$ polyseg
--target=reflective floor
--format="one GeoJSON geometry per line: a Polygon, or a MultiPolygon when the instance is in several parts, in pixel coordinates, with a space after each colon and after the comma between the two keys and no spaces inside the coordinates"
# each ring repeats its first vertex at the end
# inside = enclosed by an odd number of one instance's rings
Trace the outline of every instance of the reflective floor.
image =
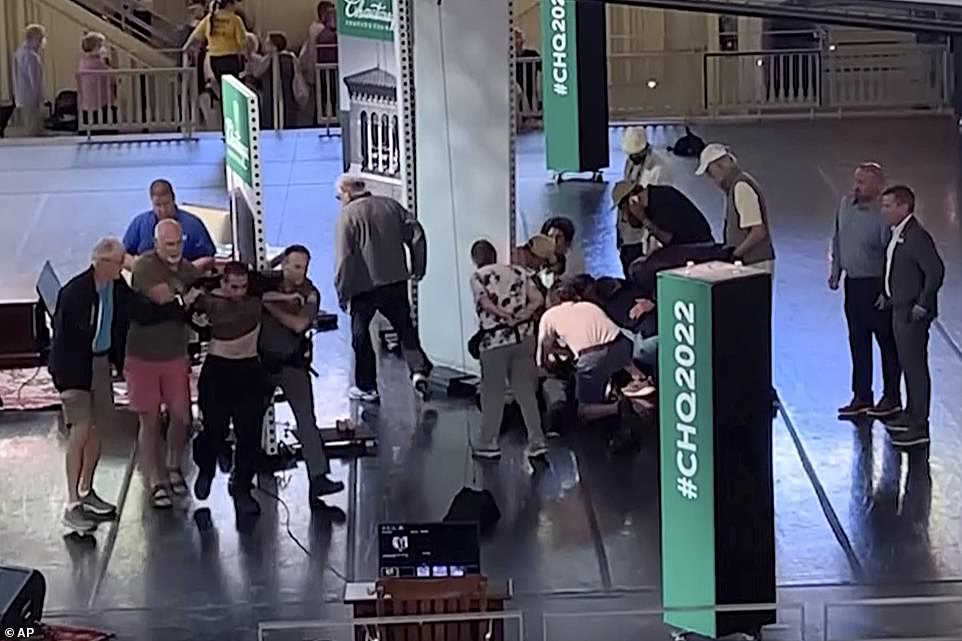
{"type": "MultiPolygon", "coordinates": [[[[591,434],[552,443],[548,469],[532,471],[522,456],[523,434],[511,432],[500,465],[475,466],[466,455],[467,434],[479,423],[476,409],[456,400],[415,403],[400,362],[386,356],[381,367],[383,404],[371,421],[381,438],[377,456],[336,462],[333,473],[349,486],[322,512],[307,509],[305,472],[293,469],[263,487],[283,501],[258,493],[264,513],[253,528],[236,525],[223,478],[218,479],[209,502],[186,501],[165,515],[144,508],[145,496],[133,459],[134,425],[130,418],[111,428],[96,485],[101,495],[123,505],[119,522],[102,525],[94,541],[64,539],[58,522],[63,503],[62,438],[53,415],[6,412],[0,416],[0,563],[40,568],[48,579],[47,612],[52,619],[97,625],[125,639],[254,639],[258,622],[344,617],[340,601],[344,581],[373,579],[376,567],[375,526],[385,520],[440,520],[461,485],[475,482],[493,491],[504,515],[494,536],[483,545],[483,568],[490,577],[513,579],[528,638],[584,639],[604,625],[605,639],[668,638],[657,616],[581,614],[658,608],[660,580],[657,455],[654,441],[632,461],[611,461],[591,434]]],[[[962,233],[959,228],[957,134],[944,120],[912,119],[727,126],[698,131],[732,144],[744,166],[761,181],[770,204],[778,255],[775,328],[776,382],[785,408],[774,424],[777,568],[785,627],[772,630],[771,638],[801,638],[799,604],[806,604],[805,638],[823,638],[823,604],[872,597],[962,594],[959,508],[962,425],[962,357],[955,345],[962,341],[962,233]],[[838,422],[834,409],[849,399],[847,342],[840,298],[825,287],[827,243],[837,196],[846,190],[852,165],[866,159],[883,161],[894,180],[909,182],[919,191],[921,218],[935,236],[948,268],[940,328],[932,334],[934,388],[932,456],[906,457],[888,446],[882,427],[838,422]]],[[[221,141],[207,137],[198,142],[77,146],[69,143],[30,147],[0,146],[0,299],[28,296],[43,260],[50,258],[63,275],[82,268],[98,235],[123,232],[127,219],[148,206],[146,186],[153,177],[171,177],[181,202],[224,205],[221,141]]],[[[330,248],[336,207],[331,186],[340,169],[340,141],[306,133],[264,138],[269,243],[305,242],[316,255],[311,274],[326,301],[333,301],[330,248]]],[[[607,192],[608,186],[574,182],[552,185],[543,166],[543,137],[532,133],[519,141],[519,237],[534,232],[548,215],[572,216],[588,270],[613,274],[618,265],[607,192]]],[[[920,607],[832,606],[826,638],[962,635],[958,602],[920,607]]],[[[328,424],[352,410],[345,396],[351,367],[349,336],[344,318],[338,331],[320,334],[315,347],[319,421],[328,424]]],[[[678,186],[702,207],[720,233],[721,196],[712,185],[692,175],[694,163],[675,159],[678,186]]],[[[269,639],[348,639],[344,629],[266,634],[269,639]]],[[[679,135],[672,129],[653,128],[652,139],[663,146],[679,135]]],[[[624,159],[613,150],[612,167],[620,169],[624,159]]]]}

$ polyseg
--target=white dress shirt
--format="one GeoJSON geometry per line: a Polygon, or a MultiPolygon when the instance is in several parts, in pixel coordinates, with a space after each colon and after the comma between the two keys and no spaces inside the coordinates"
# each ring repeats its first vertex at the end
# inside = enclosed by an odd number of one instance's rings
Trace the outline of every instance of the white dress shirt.
{"type": "Polygon", "coordinates": [[[892,235],[886,251],[886,264],[884,285],[886,297],[891,298],[893,296],[890,282],[893,259],[897,245],[902,241],[902,234],[907,224],[914,216],[911,214],[900,223],[892,227],[892,235]]]}

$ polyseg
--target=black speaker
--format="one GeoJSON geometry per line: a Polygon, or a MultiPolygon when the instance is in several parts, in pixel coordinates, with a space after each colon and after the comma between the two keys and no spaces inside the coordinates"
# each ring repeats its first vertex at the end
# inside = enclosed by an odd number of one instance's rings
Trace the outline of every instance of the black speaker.
{"type": "Polygon", "coordinates": [[[45,580],[40,572],[30,569],[10,567],[0,567],[0,629],[6,630],[13,628],[38,627],[42,617],[46,588],[45,580]]]}

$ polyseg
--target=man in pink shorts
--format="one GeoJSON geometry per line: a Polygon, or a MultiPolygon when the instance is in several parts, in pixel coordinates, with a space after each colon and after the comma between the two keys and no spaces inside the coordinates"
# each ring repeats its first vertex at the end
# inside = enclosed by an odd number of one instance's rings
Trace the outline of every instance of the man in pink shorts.
{"type": "MultiPolygon", "coordinates": [[[[188,492],[182,469],[182,463],[189,436],[188,429],[191,423],[188,347],[189,329],[185,317],[152,325],[142,325],[132,320],[127,340],[125,371],[131,408],[140,418],[139,442],[142,473],[150,494],[151,504],[156,508],[170,508],[172,504],[171,492],[184,497],[188,492]],[[165,448],[159,418],[162,405],[166,407],[170,419],[165,448]]],[[[188,307],[200,293],[190,287],[201,275],[197,268],[183,257],[183,231],[177,220],[163,220],[155,227],[155,249],[137,258],[133,266],[131,284],[134,290],[143,294],[156,305],[164,305],[176,301],[188,307]]]]}

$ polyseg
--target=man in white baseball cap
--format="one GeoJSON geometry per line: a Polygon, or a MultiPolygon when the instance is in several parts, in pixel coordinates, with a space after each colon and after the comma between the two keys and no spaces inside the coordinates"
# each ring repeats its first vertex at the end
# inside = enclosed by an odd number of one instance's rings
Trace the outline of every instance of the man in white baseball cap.
{"type": "Polygon", "coordinates": [[[767,207],[759,185],[755,179],[741,169],[735,157],[726,146],[719,143],[711,143],[702,151],[696,175],[708,175],[726,194],[726,204],[724,234],[724,245],[731,252],[732,258],[772,273],[774,269],[775,254],[770,235],[767,207]]]}

